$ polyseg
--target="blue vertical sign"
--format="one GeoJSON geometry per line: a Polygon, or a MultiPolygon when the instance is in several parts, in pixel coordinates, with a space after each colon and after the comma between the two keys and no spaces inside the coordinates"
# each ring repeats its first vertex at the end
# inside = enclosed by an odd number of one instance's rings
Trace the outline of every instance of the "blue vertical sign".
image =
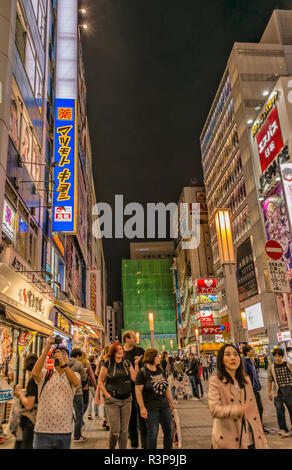
{"type": "Polygon", "coordinates": [[[55,108],[54,154],[54,161],[58,163],[54,170],[54,180],[56,184],[53,190],[53,211],[52,232],[59,232],[75,234],[77,227],[77,158],[78,154],[77,139],[77,100],[73,99],[56,99],[55,108]]]}

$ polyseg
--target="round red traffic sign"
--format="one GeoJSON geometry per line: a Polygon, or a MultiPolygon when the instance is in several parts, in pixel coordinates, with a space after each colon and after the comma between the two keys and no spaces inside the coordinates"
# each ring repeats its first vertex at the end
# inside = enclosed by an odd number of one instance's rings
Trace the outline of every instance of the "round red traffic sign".
{"type": "Polygon", "coordinates": [[[265,248],[265,250],[267,254],[271,259],[275,260],[279,260],[281,259],[283,255],[283,251],[282,247],[280,243],[274,240],[270,240],[266,243],[265,248]]]}

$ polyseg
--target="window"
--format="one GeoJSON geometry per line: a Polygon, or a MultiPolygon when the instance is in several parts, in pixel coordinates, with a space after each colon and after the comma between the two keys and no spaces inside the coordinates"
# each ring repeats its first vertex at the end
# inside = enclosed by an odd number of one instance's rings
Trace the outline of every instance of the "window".
{"type": "Polygon", "coordinates": [[[16,20],[15,41],[20,57],[23,62],[25,61],[25,57],[26,33],[25,28],[18,14],[17,15],[16,20]]]}
{"type": "Polygon", "coordinates": [[[16,250],[23,259],[26,260],[28,259],[28,232],[29,234],[28,224],[26,220],[18,214],[17,227],[16,235],[15,248],[16,250]]]}
{"type": "Polygon", "coordinates": [[[27,38],[26,48],[25,61],[25,68],[32,88],[34,91],[34,84],[35,72],[36,64],[35,55],[35,50],[33,45],[32,42],[28,36],[27,38]]]}

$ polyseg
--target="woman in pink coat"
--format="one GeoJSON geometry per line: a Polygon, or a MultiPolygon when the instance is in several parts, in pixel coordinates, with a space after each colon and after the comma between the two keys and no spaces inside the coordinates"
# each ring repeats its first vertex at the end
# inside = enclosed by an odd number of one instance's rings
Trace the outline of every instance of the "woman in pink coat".
{"type": "Polygon", "coordinates": [[[214,449],[267,449],[268,445],[263,430],[255,398],[249,377],[245,376],[242,361],[237,350],[233,345],[226,344],[218,351],[217,362],[217,374],[210,379],[208,401],[211,414],[213,418],[212,443],[214,449]]]}

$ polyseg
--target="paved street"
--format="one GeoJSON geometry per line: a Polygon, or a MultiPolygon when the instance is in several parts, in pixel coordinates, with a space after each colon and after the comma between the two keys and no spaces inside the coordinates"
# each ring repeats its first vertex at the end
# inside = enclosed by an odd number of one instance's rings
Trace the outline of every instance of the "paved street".
{"type": "MultiPolygon", "coordinates": [[[[182,438],[182,447],[190,449],[211,449],[211,443],[212,419],[209,412],[207,400],[208,386],[208,382],[203,383],[205,397],[199,401],[188,400],[184,402],[181,398],[177,406],[180,416],[182,438]]],[[[265,371],[260,371],[261,381],[263,387],[262,396],[264,407],[264,424],[271,432],[266,435],[271,449],[292,449],[292,438],[280,438],[277,434],[278,430],[276,416],[276,412],[273,403],[268,400],[267,391],[267,380],[265,371]]],[[[76,443],[72,442],[72,449],[106,449],[108,444],[108,432],[103,430],[101,426],[103,420],[96,420],[88,421],[87,418],[83,434],[89,439],[83,443],[76,443]]],[[[0,449],[12,449],[14,444],[13,437],[5,442],[0,449]]],[[[158,448],[163,448],[162,443],[161,434],[159,438],[158,448]]],[[[289,424],[288,412],[286,412],[287,423],[289,428],[289,424]]]]}

